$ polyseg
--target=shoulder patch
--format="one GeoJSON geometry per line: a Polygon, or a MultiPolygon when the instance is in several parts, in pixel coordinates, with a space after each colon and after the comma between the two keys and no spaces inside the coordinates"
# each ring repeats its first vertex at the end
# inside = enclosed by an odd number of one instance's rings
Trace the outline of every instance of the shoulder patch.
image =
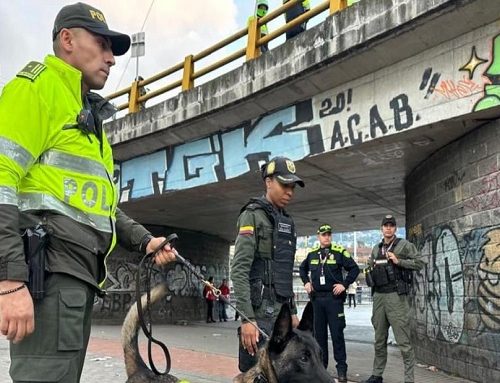
{"type": "Polygon", "coordinates": [[[254,233],[254,227],[249,225],[247,226],[240,226],[239,231],[239,235],[253,235],[254,233]]]}
{"type": "Polygon", "coordinates": [[[331,247],[332,250],[337,251],[342,253],[345,249],[342,245],[338,244],[332,242],[331,247]]]}
{"type": "Polygon", "coordinates": [[[310,252],[315,252],[320,249],[320,245],[318,244],[312,247],[310,252]]]}
{"type": "Polygon", "coordinates": [[[16,77],[23,77],[29,79],[33,81],[46,69],[46,65],[36,61],[32,61],[26,65],[21,71],[17,73],[16,77]]]}

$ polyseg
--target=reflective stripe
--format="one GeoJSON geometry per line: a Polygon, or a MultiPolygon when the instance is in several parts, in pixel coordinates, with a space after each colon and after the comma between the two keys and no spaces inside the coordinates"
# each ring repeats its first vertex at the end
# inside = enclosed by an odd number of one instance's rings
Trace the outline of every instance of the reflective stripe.
{"type": "Polygon", "coordinates": [[[99,231],[108,233],[112,233],[114,228],[114,223],[109,216],[103,216],[84,212],[70,206],[50,195],[39,193],[21,193],[18,195],[19,201],[18,205],[20,211],[39,210],[50,210],[58,212],[80,223],[90,226],[99,231]]]}
{"type": "Polygon", "coordinates": [[[4,186],[0,186],[0,204],[5,204],[18,206],[18,198],[16,189],[12,187],[4,186]]]}
{"type": "Polygon", "coordinates": [[[100,177],[108,180],[108,174],[105,168],[100,162],[90,159],[54,150],[48,150],[41,155],[40,162],[42,164],[47,165],[83,174],[100,177]]]}
{"type": "Polygon", "coordinates": [[[16,162],[20,167],[27,171],[29,167],[33,164],[35,160],[31,153],[22,146],[11,140],[5,137],[0,137],[0,154],[2,154],[16,162]]]}

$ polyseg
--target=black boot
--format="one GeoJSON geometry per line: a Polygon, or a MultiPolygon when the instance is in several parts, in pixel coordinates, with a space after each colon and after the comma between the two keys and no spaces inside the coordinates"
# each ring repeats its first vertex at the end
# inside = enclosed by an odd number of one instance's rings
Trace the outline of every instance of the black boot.
{"type": "Polygon", "coordinates": [[[383,383],[383,378],[379,376],[375,376],[373,375],[369,377],[368,380],[361,382],[364,383],[383,383]]]}
{"type": "Polygon", "coordinates": [[[346,383],[348,382],[347,378],[347,374],[348,373],[342,371],[338,372],[338,378],[337,376],[338,383],[346,383]]]}

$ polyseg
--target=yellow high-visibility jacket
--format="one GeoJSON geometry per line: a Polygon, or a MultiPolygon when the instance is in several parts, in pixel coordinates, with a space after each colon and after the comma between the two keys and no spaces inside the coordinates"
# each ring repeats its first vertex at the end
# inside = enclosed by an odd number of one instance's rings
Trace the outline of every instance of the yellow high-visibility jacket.
{"type": "MultiPolygon", "coordinates": [[[[122,222],[128,222],[128,233],[132,232],[133,222],[117,210],[118,197],[112,176],[114,168],[111,148],[102,129],[102,119],[110,117],[113,107],[96,94],[89,94],[86,102],[82,101],[81,84],[81,72],[55,56],[48,55],[43,63],[30,62],[3,90],[0,100],[0,237],[3,241],[0,245],[0,279],[27,280],[27,272],[19,230],[29,225],[24,221],[38,221],[47,225],[53,233],[48,256],[49,271],[69,273],[96,286],[105,280],[104,260],[116,243],[116,214],[123,215],[122,222]],[[75,245],[67,255],[68,243],[75,245]],[[79,114],[87,121],[77,122],[79,114]],[[94,113],[84,111],[92,109],[94,113]]],[[[135,229],[135,236],[143,235],[148,231],[135,229]]],[[[133,243],[141,240],[134,238],[133,243]]]]}
{"type": "MultiPolygon", "coordinates": [[[[261,37],[267,35],[268,33],[268,29],[267,24],[262,24],[260,28],[261,37]]],[[[247,27],[250,23],[252,19],[253,20],[256,16],[251,16],[248,18],[247,25],[247,27]]]]}

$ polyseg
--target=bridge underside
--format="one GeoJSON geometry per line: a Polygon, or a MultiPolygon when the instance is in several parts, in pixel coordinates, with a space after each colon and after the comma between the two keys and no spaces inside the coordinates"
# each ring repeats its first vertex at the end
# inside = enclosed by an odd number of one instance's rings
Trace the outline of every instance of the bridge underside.
{"type": "MultiPolygon", "coordinates": [[[[439,149],[475,128],[500,115],[500,107],[456,119],[441,122],[384,138],[382,142],[374,140],[358,146],[305,158],[297,163],[297,171],[307,184],[304,189],[298,188],[295,197],[288,209],[294,216],[300,235],[312,234],[319,222],[331,222],[337,232],[377,228],[382,215],[392,213],[399,217],[399,226],[404,226],[405,208],[405,179],[416,166],[439,149]]],[[[263,188],[259,174],[251,173],[230,180],[161,195],[157,197],[149,197],[122,204],[122,209],[142,223],[182,228],[212,234],[228,240],[233,240],[235,235],[235,225],[239,210],[249,197],[262,194],[263,188]]]]}

